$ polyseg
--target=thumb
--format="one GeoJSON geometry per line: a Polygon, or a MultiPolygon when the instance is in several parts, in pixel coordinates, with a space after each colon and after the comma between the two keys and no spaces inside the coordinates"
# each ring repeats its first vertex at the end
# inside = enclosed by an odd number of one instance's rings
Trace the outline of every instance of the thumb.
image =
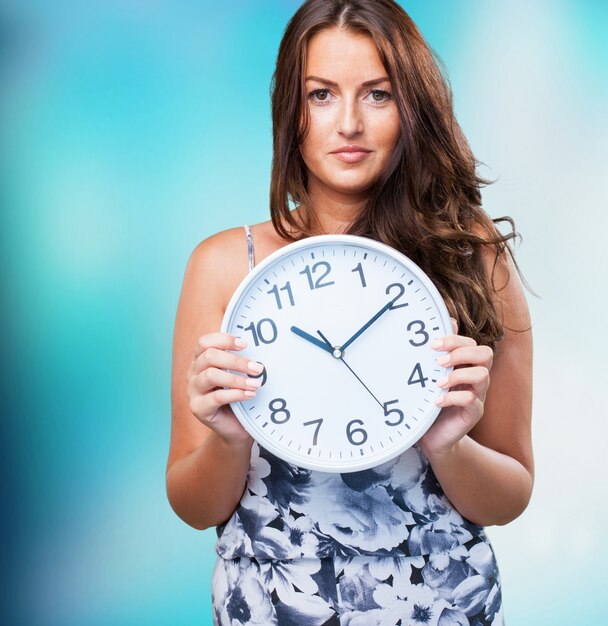
{"type": "Polygon", "coordinates": [[[456,319],[452,317],[450,317],[452,324],[454,334],[458,334],[458,323],[456,319]]]}

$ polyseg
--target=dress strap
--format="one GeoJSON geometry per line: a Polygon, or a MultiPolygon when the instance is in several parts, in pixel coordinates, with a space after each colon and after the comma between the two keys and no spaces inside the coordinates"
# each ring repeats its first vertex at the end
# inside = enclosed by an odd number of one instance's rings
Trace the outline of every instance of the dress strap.
{"type": "Polygon", "coordinates": [[[248,252],[249,270],[251,271],[254,266],[254,249],[253,240],[251,232],[249,225],[245,224],[243,226],[246,232],[248,248],[248,252]]]}

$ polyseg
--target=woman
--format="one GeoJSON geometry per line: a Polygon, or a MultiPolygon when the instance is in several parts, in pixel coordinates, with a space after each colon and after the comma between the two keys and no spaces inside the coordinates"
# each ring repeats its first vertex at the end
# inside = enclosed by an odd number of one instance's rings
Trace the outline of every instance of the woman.
{"type": "Polygon", "coordinates": [[[302,5],[288,25],[279,48],[272,98],[274,141],[270,222],[221,231],[198,244],[187,264],[175,325],[172,394],[172,435],[167,470],[167,494],[176,513],[194,528],[218,527],[217,561],[212,581],[215,624],[503,624],[500,577],[483,525],[505,524],[521,514],[529,502],[533,480],[531,440],[531,337],[527,306],[507,241],[515,235],[502,236],[482,208],[475,161],[455,119],[449,91],[427,45],[408,15],[393,0],[310,0],[302,5]],[[344,475],[310,471],[287,464],[256,445],[232,413],[228,403],[255,396],[262,365],[238,356],[243,343],[219,330],[227,302],[247,272],[246,239],[249,243],[249,267],[292,241],[320,233],[348,233],[375,238],[407,254],[429,274],[441,292],[454,319],[454,333],[435,343],[455,369],[439,384],[446,389],[438,419],[415,447],[380,467],[344,475]]]}

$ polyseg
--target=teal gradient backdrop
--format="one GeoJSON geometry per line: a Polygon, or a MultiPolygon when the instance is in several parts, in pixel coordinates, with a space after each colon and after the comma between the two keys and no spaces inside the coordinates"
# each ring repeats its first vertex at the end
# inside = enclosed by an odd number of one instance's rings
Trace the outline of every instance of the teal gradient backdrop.
{"type": "MultiPolygon", "coordinates": [[[[185,263],[198,241],[221,229],[267,219],[271,144],[269,89],[276,53],[284,27],[300,2],[284,0],[222,3],[188,0],[53,0],[6,0],[0,5],[2,237],[5,418],[2,451],[7,542],[4,593],[10,623],[52,626],[97,626],[210,624],[210,581],[215,533],[191,529],[174,514],[166,500],[164,476],[169,437],[172,327],[185,263]]],[[[511,214],[524,239],[516,254],[527,278],[542,298],[528,297],[535,328],[534,433],[538,468],[534,499],[524,515],[508,526],[489,529],[502,570],[506,611],[511,626],[601,624],[607,549],[602,537],[607,521],[606,412],[601,380],[607,258],[604,246],[608,132],[608,4],[600,0],[483,1],[410,0],[401,2],[448,67],[458,118],[478,158],[486,164],[481,173],[499,180],[484,191],[485,207],[492,216],[511,214]]]]}

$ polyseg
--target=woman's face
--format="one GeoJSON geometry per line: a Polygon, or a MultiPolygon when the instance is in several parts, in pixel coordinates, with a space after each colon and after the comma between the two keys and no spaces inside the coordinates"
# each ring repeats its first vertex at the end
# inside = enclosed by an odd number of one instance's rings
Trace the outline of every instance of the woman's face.
{"type": "Polygon", "coordinates": [[[299,148],[308,170],[308,193],[312,196],[319,194],[343,201],[364,200],[369,190],[385,168],[395,148],[400,132],[400,121],[387,73],[370,36],[333,27],[321,31],[312,36],[308,43],[305,77],[310,126],[307,135],[299,148]]]}

